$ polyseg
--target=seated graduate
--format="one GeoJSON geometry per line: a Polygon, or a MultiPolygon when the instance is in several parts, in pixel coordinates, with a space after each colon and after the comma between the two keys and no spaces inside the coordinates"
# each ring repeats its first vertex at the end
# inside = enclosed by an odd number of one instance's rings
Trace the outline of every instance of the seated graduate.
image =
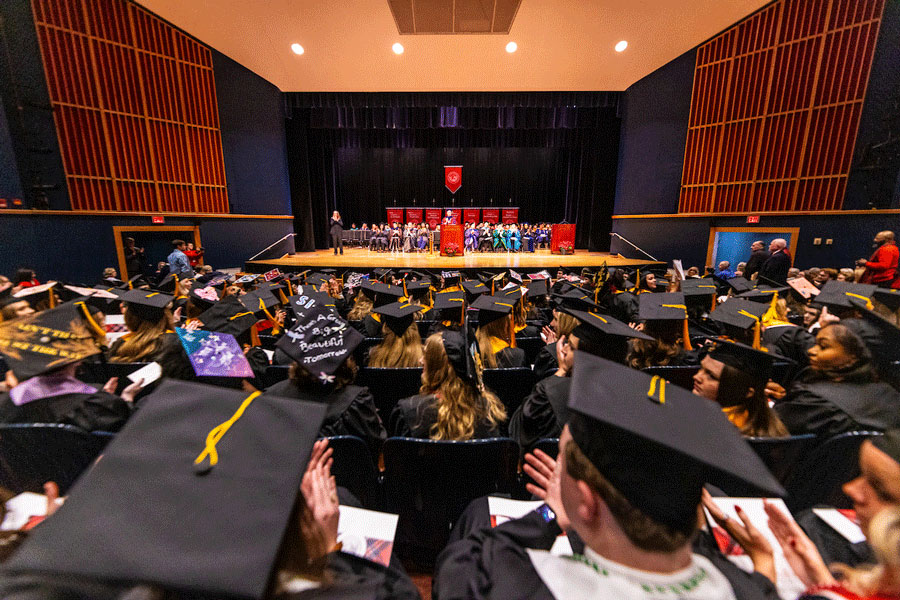
{"type": "MultiPolygon", "coordinates": [[[[382,318],[374,309],[396,302],[403,296],[403,289],[399,286],[382,283],[378,281],[369,281],[362,284],[360,293],[372,298],[373,308],[362,318],[361,331],[367,337],[381,337],[383,330],[382,318]]],[[[355,308],[348,314],[348,319],[361,313],[362,309],[356,313],[355,308]]],[[[375,272],[383,271],[383,276],[391,272],[387,269],[380,269],[375,272]]]]}
{"type": "Polygon", "coordinates": [[[599,304],[612,316],[621,321],[628,323],[634,322],[637,318],[639,307],[636,294],[630,292],[634,287],[632,283],[627,280],[625,273],[622,269],[611,269],[609,275],[598,296],[599,304]]]}
{"type": "Polygon", "coordinates": [[[88,431],[118,431],[131,415],[134,397],[140,389],[140,383],[132,384],[123,390],[122,397],[115,395],[118,379],[111,378],[101,390],[76,378],[76,371],[83,361],[101,352],[90,329],[90,324],[73,302],[58,307],[0,324],[0,349],[11,369],[5,375],[9,391],[0,395],[0,423],[55,423],[72,425],[88,431]]]}
{"type": "MultiPolygon", "coordinates": [[[[510,437],[516,440],[525,452],[533,447],[540,439],[558,437],[569,416],[566,406],[571,388],[574,350],[604,358],[622,364],[625,359],[630,339],[650,340],[649,336],[611,317],[571,308],[563,304],[559,310],[574,318],[578,323],[569,335],[557,341],[557,353],[558,367],[555,373],[539,381],[510,419],[510,437]]],[[[577,300],[566,299],[569,305],[580,305],[577,300]]]]}
{"type": "Polygon", "coordinates": [[[698,360],[696,353],[692,351],[689,334],[687,309],[684,295],[681,291],[655,294],[643,294],[639,296],[639,309],[638,318],[643,324],[641,330],[653,340],[632,340],[626,361],[627,366],[637,369],[642,369],[655,366],[696,364],[698,360]]]}
{"type": "Polygon", "coordinates": [[[374,313],[380,316],[382,323],[382,333],[383,338],[380,344],[370,349],[366,367],[386,367],[395,368],[416,367],[420,366],[423,354],[422,342],[415,319],[415,314],[421,310],[421,306],[407,302],[395,302],[372,309],[374,313]]]}
{"type": "MultiPolygon", "coordinates": [[[[188,324],[188,328],[198,326],[204,330],[211,331],[233,335],[241,348],[253,372],[252,385],[260,386],[265,370],[270,364],[269,358],[261,346],[256,325],[258,321],[257,315],[242,304],[237,296],[226,296],[199,315],[195,323],[188,324]]],[[[169,360],[173,353],[177,356],[181,351],[179,343],[174,350],[163,352],[158,359],[161,364],[169,360]]]]}
{"type": "Polygon", "coordinates": [[[515,282],[510,282],[505,288],[497,293],[497,298],[506,298],[507,302],[512,302],[514,306],[511,312],[514,324],[514,332],[516,336],[525,337],[539,337],[541,331],[535,326],[527,323],[527,318],[531,307],[527,297],[528,293],[528,289],[515,282]]]}
{"type": "Polygon", "coordinates": [[[815,344],[815,337],[805,329],[796,325],[788,320],[788,310],[787,301],[778,295],[788,293],[791,288],[772,288],[760,285],[757,289],[739,294],[739,298],[744,298],[768,304],[768,309],[763,315],[762,320],[763,328],[761,342],[768,349],[798,364],[801,369],[809,364],[807,350],[815,344]]]}
{"type": "Polygon", "coordinates": [[[166,345],[178,343],[174,330],[174,324],[171,310],[172,296],[150,290],[133,289],[121,294],[123,321],[130,332],[114,342],[109,351],[109,362],[133,363],[132,362],[152,362],[158,354],[163,351],[166,345]]]}
{"type": "Polygon", "coordinates": [[[316,598],[420,598],[413,583],[402,573],[341,551],[337,536],[340,509],[335,481],[330,472],[331,453],[324,441],[315,442],[327,409],[319,404],[222,389],[193,383],[165,381],[70,493],[63,507],[29,532],[29,536],[4,567],[0,596],[25,600],[53,598],[108,600],[127,598],[198,600],[218,598],[295,599],[316,598]],[[103,515],[104,527],[97,527],[97,515],[103,515]]]}
{"type": "Polygon", "coordinates": [[[567,337],[579,323],[577,319],[566,313],[553,309],[553,318],[549,325],[544,328],[547,344],[539,350],[532,368],[536,378],[539,381],[554,374],[559,367],[557,355],[557,341],[567,337]]]}
{"type": "Polygon", "coordinates": [[[8,292],[9,288],[7,288],[6,292],[0,300],[0,321],[7,321],[32,314],[36,311],[26,299],[13,296],[8,292]]]}
{"type": "Polygon", "coordinates": [[[473,351],[462,333],[451,331],[443,331],[429,336],[425,348],[420,394],[399,401],[391,414],[389,428],[392,435],[398,436],[457,441],[479,438],[497,437],[501,435],[501,427],[507,416],[503,405],[494,393],[484,387],[480,362],[473,355],[473,351]]]}
{"type": "Polygon", "coordinates": [[[433,587],[435,599],[519,597],[524,589],[532,599],[652,598],[657,590],[678,590],[677,598],[776,598],[773,563],[753,563],[762,572],[746,573],[717,552],[705,556],[692,550],[692,539],[697,535],[702,487],[707,483],[727,488],[730,484],[748,485],[767,495],[783,495],[783,489],[717,408],[666,381],[584,353],[576,353],[569,407],[570,419],[560,438],[560,450],[557,462],[540,452],[537,461],[529,460],[525,470],[539,485],[528,485],[546,504],[523,518],[478,531],[448,546],[438,558],[433,587]],[[563,531],[573,531],[584,544],[572,542],[575,556],[558,556],[548,552],[563,531]]]}
{"type": "Polygon", "coordinates": [[[870,352],[858,335],[840,322],[824,326],[817,332],[816,343],[809,351],[810,366],[800,374],[790,387],[786,397],[775,405],[775,410],[792,435],[815,433],[824,439],[842,433],[859,430],[871,430],[880,431],[900,427],[900,392],[877,379],[870,352]]]}
{"type": "Polygon", "coordinates": [[[445,292],[439,292],[434,295],[434,300],[433,311],[435,320],[430,329],[429,335],[443,331],[461,331],[466,322],[466,313],[467,307],[465,293],[462,291],[447,291],[445,292]]]}
{"type": "Polygon", "coordinates": [[[775,356],[748,346],[723,340],[710,341],[705,349],[706,353],[701,362],[701,369],[694,376],[693,393],[717,403],[730,421],[745,437],[789,437],[788,430],[768,403],[765,393],[765,389],[772,372],[772,366],[775,356]]]}
{"type": "Polygon", "coordinates": [[[368,388],[355,385],[356,365],[352,355],[363,338],[331,309],[324,306],[315,306],[298,317],[297,324],[277,342],[276,347],[295,361],[291,366],[289,378],[266,389],[266,395],[305,400],[327,405],[327,413],[320,432],[320,436],[355,435],[366,441],[374,457],[378,455],[381,444],[387,437],[385,429],[375,407],[374,400],[368,388]]]}
{"type": "Polygon", "coordinates": [[[525,366],[525,354],[523,350],[515,347],[514,323],[511,313],[514,305],[503,298],[487,296],[480,296],[471,306],[478,310],[476,336],[482,362],[485,368],[508,368],[525,366]]]}

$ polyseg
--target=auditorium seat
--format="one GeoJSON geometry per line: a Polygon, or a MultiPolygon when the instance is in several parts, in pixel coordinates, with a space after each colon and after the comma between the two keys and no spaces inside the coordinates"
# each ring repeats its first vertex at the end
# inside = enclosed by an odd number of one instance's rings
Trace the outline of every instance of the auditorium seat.
{"type": "Polygon", "coordinates": [[[262,384],[264,388],[267,388],[289,378],[289,373],[290,365],[271,365],[266,367],[262,377],[262,384]]]}
{"type": "Polygon", "coordinates": [[[662,377],[667,381],[688,390],[693,390],[693,376],[699,371],[700,367],[695,365],[691,366],[678,365],[674,366],[670,365],[649,367],[642,369],[645,373],[662,377]]]}
{"type": "Polygon", "coordinates": [[[861,444],[867,439],[882,434],[874,431],[856,431],[837,435],[824,441],[810,452],[802,459],[784,485],[788,495],[785,501],[792,514],[819,504],[825,504],[839,508],[851,508],[851,502],[841,490],[842,485],[859,475],[858,455],[861,444]]]}
{"type": "Polygon", "coordinates": [[[545,438],[538,441],[535,445],[534,449],[539,449],[551,457],[556,459],[559,449],[559,438],[545,438]]]}
{"type": "Polygon", "coordinates": [[[435,320],[420,320],[416,322],[419,333],[423,341],[428,337],[431,327],[435,324],[435,320]]]}
{"type": "Polygon", "coordinates": [[[507,368],[485,369],[483,376],[485,386],[497,395],[506,409],[509,418],[521,404],[526,396],[532,391],[535,383],[534,372],[528,367],[517,367],[515,368],[507,368]]]}
{"type": "Polygon", "coordinates": [[[387,423],[391,412],[399,400],[420,393],[422,367],[400,368],[380,368],[366,367],[359,369],[355,384],[368,387],[373,396],[377,410],[383,421],[387,423]]]}
{"type": "Polygon", "coordinates": [[[375,510],[381,510],[383,505],[379,478],[375,463],[364,440],[356,436],[343,435],[329,437],[329,446],[333,451],[333,463],[330,471],[335,478],[338,486],[346,488],[361,502],[364,508],[375,510]]]}
{"type": "Polygon", "coordinates": [[[807,454],[817,443],[817,438],[813,433],[781,438],[751,437],[746,438],[749,444],[779,482],[784,483],[793,472],[799,460],[807,454]]]}
{"type": "Polygon", "coordinates": [[[538,353],[547,343],[539,336],[534,336],[532,337],[516,337],[516,345],[524,351],[526,356],[526,364],[530,365],[534,364],[538,353]]]}
{"type": "Polygon", "coordinates": [[[275,336],[270,334],[260,334],[258,335],[260,342],[260,344],[263,349],[270,350],[275,350],[275,345],[279,338],[279,336],[275,336]]]}
{"type": "Polygon", "coordinates": [[[479,439],[459,442],[426,440],[407,438],[389,438],[383,447],[384,465],[383,484],[387,510],[400,516],[394,548],[403,560],[425,567],[431,566],[438,553],[446,545],[451,527],[471,500],[492,494],[514,494],[517,488],[518,443],[508,438],[479,439]]]}
{"type": "Polygon", "coordinates": [[[64,495],[81,474],[90,466],[112,437],[108,434],[94,435],[71,425],[57,424],[3,424],[0,429],[0,485],[16,493],[28,491],[41,493],[43,484],[51,480],[59,485],[60,493],[64,495]]]}

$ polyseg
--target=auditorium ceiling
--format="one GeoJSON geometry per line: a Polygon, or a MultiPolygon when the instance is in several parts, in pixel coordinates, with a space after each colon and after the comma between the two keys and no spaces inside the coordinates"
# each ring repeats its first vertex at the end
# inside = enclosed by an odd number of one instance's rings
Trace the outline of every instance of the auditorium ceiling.
{"type": "MultiPolygon", "coordinates": [[[[475,91],[624,90],[628,86],[766,4],[769,0],[521,0],[518,4],[507,33],[460,34],[465,26],[453,21],[438,34],[400,34],[392,8],[397,0],[136,0],[140,4],[288,92],[327,91],[475,91]],[[624,52],[615,52],[614,46],[623,39],[629,44],[624,52]],[[405,52],[395,55],[391,45],[402,43],[405,52]],[[290,51],[295,42],[303,46],[302,56],[290,51]],[[519,47],[513,54],[505,49],[510,40],[519,47]]],[[[485,20],[488,8],[493,11],[494,0],[421,0],[425,2],[445,2],[465,8],[470,21],[485,20]]]]}

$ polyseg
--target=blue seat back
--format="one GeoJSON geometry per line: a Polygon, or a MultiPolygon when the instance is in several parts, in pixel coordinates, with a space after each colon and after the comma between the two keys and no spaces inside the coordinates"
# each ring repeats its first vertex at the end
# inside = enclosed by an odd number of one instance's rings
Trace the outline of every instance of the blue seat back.
{"type": "Polygon", "coordinates": [[[785,483],[793,472],[798,463],[817,444],[817,438],[813,433],[781,438],[770,438],[758,437],[746,438],[749,444],[779,482],[785,483]]]}
{"type": "Polygon", "coordinates": [[[530,365],[533,364],[539,352],[547,343],[539,336],[531,337],[520,337],[516,336],[516,345],[525,352],[526,358],[526,364],[530,365]]]}
{"type": "Polygon", "coordinates": [[[377,410],[383,421],[387,423],[391,412],[399,400],[418,394],[421,386],[422,367],[402,368],[384,368],[367,367],[359,369],[355,384],[368,387],[373,396],[377,410]]]}

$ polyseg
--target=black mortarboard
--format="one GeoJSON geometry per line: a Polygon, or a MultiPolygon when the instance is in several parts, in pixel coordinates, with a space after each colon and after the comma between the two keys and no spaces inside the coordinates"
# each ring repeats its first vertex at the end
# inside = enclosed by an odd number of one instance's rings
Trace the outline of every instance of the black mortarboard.
{"type": "Polygon", "coordinates": [[[480,382],[474,356],[478,353],[477,346],[468,344],[465,333],[467,328],[463,327],[462,332],[445,330],[441,332],[442,342],[450,364],[459,378],[474,386],[478,386],[480,382]]]}
{"type": "Polygon", "coordinates": [[[128,310],[132,311],[145,321],[158,321],[163,318],[165,309],[174,300],[173,296],[150,290],[142,290],[134,289],[121,294],[120,300],[128,304],[128,310]]]}
{"type": "Polygon", "coordinates": [[[431,281],[416,281],[406,283],[406,288],[409,295],[414,298],[424,298],[431,289],[431,281]]]}
{"type": "Polygon", "coordinates": [[[599,305],[595,303],[591,294],[579,287],[575,286],[570,286],[565,292],[554,294],[552,298],[557,307],[564,307],[579,310],[589,311],[598,309],[599,305]]]}
{"type": "Polygon", "coordinates": [[[490,292],[490,287],[481,281],[463,281],[462,286],[471,301],[476,297],[490,292]]]}
{"type": "Polygon", "coordinates": [[[830,308],[853,308],[858,305],[853,300],[860,300],[865,303],[871,299],[878,286],[870,284],[865,284],[851,283],[843,281],[828,281],[823,287],[820,293],[812,300],[817,304],[826,306],[830,308]]]}
{"type": "Polygon", "coordinates": [[[872,297],[882,303],[893,311],[900,309],[900,289],[892,288],[877,288],[872,292],[872,297]]]}
{"type": "Polygon", "coordinates": [[[638,319],[644,321],[648,320],[665,321],[682,321],[687,318],[687,311],[685,303],[685,298],[683,292],[667,292],[669,293],[643,294],[638,296],[639,304],[639,308],[638,319]]]}
{"type": "Polygon", "coordinates": [[[104,450],[103,458],[92,465],[71,490],[64,505],[32,533],[6,566],[15,570],[47,573],[55,576],[154,584],[166,589],[193,592],[214,597],[263,598],[271,582],[274,564],[294,512],[305,467],[327,409],[327,404],[234,391],[196,383],[166,380],[142,402],[142,406],[104,450]]]}
{"type": "Polygon", "coordinates": [[[735,277],[728,279],[722,279],[714,276],[714,279],[722,281],[733,290],[737,294],[752,290],[755,285],[744,277],[735,277]]]}
{"type": "Polygon", "coordinates": [[[755,349],[748,345],[719,339],[707,341],[707,355],[712,358],[750,375],[754,380],[767,381],[771,377],[773,363],[776,358],[785,359],[769,352],[755,349]]]}
{"type": "Polygon", "coordinates": [[[261,289],[251,291],[239,296],[239,300],[247,309],[252,311],[262,318],[264,316],[268,318],[272,310],[278,306],[280,302],[269,290],[261,289]]]}
{"type": "Polygon", "coordinates": [[[402,287],[379,282],[367,281],[362,284],[361,288],[367,292],[367,295],[373,296],[373,302],[376,307],[395,302],[399,298],[403,296],[403,291],[402,287]]]}
{"type": "Polygon", "coordinates": [[[686,279],[681,282],[681,290],[686,299],[694,297],[707,297],[717,295],[717,287],[713,278],[697,278],[695,279],[686,279]]]}
{"type": "Polygon", "coordinates": [[[398,336],[402,336],[413,323],[415,313],[423,309],[421,305],[405,302],[396,302],[389,304],[374,308],[372,312],[382,315],[382,320],[386,326],[392,330],[398,336]]]}
{"type": "Polygon", "coordinates": [[[153,288],[160,291],[173,294],[177,292],[176,287],[176,281],[180,281],[182,279],[177,276],[173,274],[168,274],[153,288]]]}
{"type": "Polygon", "coordinates": [[[324,284],[328,283],[332,277],[328,275],[323,274],[321,272],[315,273],[308,275],[305,282],[308,285],[313,285],[318,289],[324,284]]]}
{"type": "Polygon", "coordinates": [[[533,280],[526,285],[528,290],[527,297],[530,298],[548,295],[547,279],[542,279],[540,280],[533,280]]]}
{"type": "Polygon", "coordinates": [[[768,305],[741,298],[732,298],[721,304],[721,305],[709,315],[712,320],[732,326],[742,330],[748,330],[754,326],[761,318],[764,313],[768,310],[768,305]]]}
{"type": "Polygon", "coordinates": [[[446,319],[451,319],[455,321],[462,321],[464,317],[466,304],[464,292],[458,291],[456,292],[443,292],[435,294],[434,304],[433,308],[446,319]]]}
{"type": "Polygon", "coordinates": [[[743,298],[759,302],[771,302],[773,295],[777,293],[781,297],[792,288],[788,287],[773,287],[766,285],[761,285],[756,288],[739,294],[738,295],[739,298],[743,298]]]}
{"type": "Polygon", "coordinates": [[[111,303],[118,303],[122,292],[121,290],[108,291],[105,289],[98,289],[64,284],[59,290],[61,296],[64,301],[79,300],[83,300],[96,307],[101,310],[108,309],[111,303]]]}
{"type": "Polygon", "coordinates": [[[0,323],[0,352],[4,355],[9,366],[18,379],[22,381],[99,353],[100,351],[74,305],[67,303],[55,308],[0,323]]]}
{"type": "Polygon", "coordinates": [[[885,431],[882,435],[869,438],[874,446],[886,454],[896,462],[900,463],[900,429],[893,429],[885,431]]]}
{"type": "Polygon", "coordinates": [[[132,289],[147,285],[147,281],[143,274],[139,274],[132,277],[127,281],[123,283],[120,287],[122,289],[132,289]]]}
{"type": "Polygon", "coordinates": [[[504,298],[489,296],[480,296],[471,304],[471,308],[478,309],[477,320],[478,327],[482,327],[494,321],[508,316],[511,312],[515,304],[515,300],[504,298]]]}
{"type": "Polygon", "coordinates": [[[19,301],[23,300],[27,301],[33,305],[48,299],[51,294],[55,294],[55,288],[59,282],[51,281],[43,284],[22,289],[12,295],[19,301]]]}
{"type": "Polygon", "coordinates": [[[608,315],[601,315],[595,312],[590,312],[564,307],[560,307],[561,311],[578,319],[579,325],[572,331],[577,337],[589,339],[599,344],[603,344],[605,336],[615,336],[625,338],[633,338],[651,341],[653,338],[608,315]]]}
{"type": "Polygon", "coordinates": [[[768,496],[780,496],[786,493],[737,430],[727,419],[717,405],[667,382],[661,376],[654,376],[581,352],[576,352],[568,405],[570,412],[569,429],[573,440],[595,467],[630,503],[655,521],[687,534],[695,530],[702,488],[707,482],[727,490],[752,488],[768,496]]]}
{"type": "Polygon", "coordinates": [[[363,339],[362,335],[327,307],[319,306],[311,309],[289,330],[276,342],[276,347],[280,349],[324,384],[331,383],[334,379],[333,374],[353,352],[363,339]]]}
{"type": "Polygon", "coordinates": [[[213,331],[228,333],[237,337],[251,328],[258,320],[255,312],[244,306],[236,296],[227,296],[197,317],[203,324],[203,329],[213,331]]]}
{"type": "Polygon", "coordinates": [[[379,281],[387,277],[392,272],[391,269],[383,268],[379,268],[372,271],[372,272],[379,281]]]}

